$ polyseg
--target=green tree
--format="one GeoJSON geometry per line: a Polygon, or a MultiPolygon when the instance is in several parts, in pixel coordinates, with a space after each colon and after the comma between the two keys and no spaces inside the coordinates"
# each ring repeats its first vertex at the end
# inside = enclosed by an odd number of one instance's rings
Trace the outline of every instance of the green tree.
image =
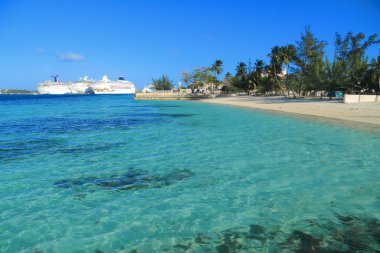
{"type": "Polygon", "coordinates": [[[270,59],[269,71],[268,72],[269,76],[269,80],[273,82],[273,88],[276,90],[280,90],[284,96],[284,90],[285,86],[289,95],[289,89],[286,81],[285,83],[286,76],[289,72],[291,63],[295,62],[296,58],[296,47],[290,43],[289,45],[278,47],[280,46],[276,46],[271,49],[271,53],[267,55],[270,59]]]}
{"type": "MultiPolygon", "coordinates": [[[[324,71],[325,75],[324,80],[328,88],[330,96],[330,99],[332,99],[331,95],[333,90],[334,90],[335,86],[333,71],[333,66],[335,65],[331,65],[330,61],[329,61],[328,57],[326,57],[324,65],[325,70],[324,71]]],[[[335,61],[335,56],[334,58],[334,63],[335,61]]]]}
{"type": "Polygon", "coordinates": [[[254,72],[259,76],[261,76],[264,72],[265,64],[266,63],[262,60],[257,59],[254,64],[254,68],[255,68],[254,72]]]}
{"type": "Polygon", "coordinates": [[[191,86],[192,80],[192,74],[188,72],[185,72],[185,71],[181,73],[182,79],[184,83],[185,83],[188,88],[190,84],[191,86]]]}
{"type": "Polygon", "coordinates": [[[270,58],[270,70],[269,74],[271,78],[271,80],[277,85],[273,86],[278,90],[282,90],[282,86],[281,81],[278,75],[281,73],[283,62],[284,51],[285,51],[283,47],[280,48],[279,46],[275,46],[271,49],[271,53],[267,56],[270,58]]]}
{"type": "Polygon", "coordinates": [[[157,79],[152,78],[152,83],[155,89],[158,90],[171,90],[173,87],[173,81],[169,79],[170,78],[166,75],[163,75],[163,76],[157,79]]]}
{"type": "Polygon", "coordinates": [[[247,73],[247,65],[243,62],[239,62],[236,68],[236,77],[241,78],[242,78],[246,77],[247,73]]]}
{"type": "Polygon", "coordinates": [[[321,78],[323,75],[323,58],[325,53],[324,49],[327,43],[323,41],[319,41],[314,35],[311,30],[309,26],[305,28],[305,33],[301,33],[301,40],[296,42],[296,54],[294,59],[294,63],[295,67],[294,69],[296,78],[292,81],[296,80],[298,83],[297,88],[299,94],[306,89],[311,89],[318,90],[322,88],[318,86],[321,85],[321,78]]]}
{"type": "MultiPolygon", "coordinates": [[[[293,86],[288,86],[289,83],[292,83],[293,80],[290,81],[292,82],[287,82],[286,80],[291,73],[290,74],[291,67],[290,67],[293,62],[295,61],[296,57],[296,48],[294,45],[290,44],[287,45],[282,47],[281,48],[281,54],[283,63],[286,67],[286,74],[284,78],[283,76],[284,81],[285,82],[283,82],[287,90],[287,93],[288,97],[291,89],[292,91],[293,86]]],[[[293,94],[294,96],[294,92],[293,90],[293,94]]]]}
{"type": "Polygon", "coordinates": [[[210,68],[204,67],[200,67],[202,68],[198,68],[194,71],[192,79],[195,86],[193,87],[198,88],[202,88],[207,85],[211,85],[219,83],[218,82],[218,81],[214,75],[213,76],[212,71],[210,68]]]}
{"type": "Polygon", "coordinates": [[[215,83],[211,83],[212,87],[212,94],[214,91],[214,86],[218,84],[220,82],[217,79],[217,75],[220,75],[223,71],[223,62],[220,60],[216,60],[212,65],[210,68],[210,69],[214,74],[215,79],[216,81],[215,83]]]}
{"type": "Polygon", "coordinates": [[[323,59],[324,55],[320,55],[314,59],[311,63],[309,67],[309,71],[307,79],[308,81],[307,89],[310,91],[321,91],[321,99],[323,95],[323,91],[327,89],[328,87],[326,83],[325,66],[325,62],[323,59]]]}
{"type": "Polygon", "coordinates": [[[336,53],[335,52],[333,63],[331,64],[328,58],[329,57],[326,57],[324,65],[325,69],[325,78],[324,78],[326,85],[327,89],[329,92],[329,97],[331,101],[333,93],[333,92],[338,89],[342,89],[342,88],[343,66],[341,61],[339,61],[336,53]]]}
{"type": "Polygon", "coordinates": [[[236,74],[234,79],[233,80],[233,84],[237,89],[242,90],[243,90],[248,93],[249,85],[247,78],[247,65],[243,62],[239,62],[237,66],[236,67],[236,74]]]}
{"type": "Polygon", "coordinates": [[[216,60],[212,65],[211,67],[211,71],[216,75],[220,75],[223,71],[223,62],[221,60],[216,60]]]}
{"type": "Polygon", "coordinates": [[[289,74],[290,70],[290,65],[296,58],[296,48],[294,45],[290,44],[287,45],[282,47],[281,46],[281,51],[282,61],[285,66],[286,64],[286,73],[289,74]]]}
{"type": "Polygon", "coordinates": [[[288,96],[290,95],[290,91],[292,91],[293,97],[294,98],[296,98],[296,91],[299,90],[299,83],[300,85],[299,77],[300,79],[299,73],[289,73],[291,74],[287,74],[286,78],[284,81],[285,85],[287,88],[288,92],[288,96]]]}
{"type": "Polygon", "coordinates": [[[196,89],[198,89],[202,88],[207,85],[209,87],[219,83],[217,79],[213,74],[213,72],[211,68],[205,67],[200,67],[202,68],[197,68],[195,69],[191,72],[182,72],[182,79],[187,85],[187,87],[191,89],[192,93],[194,93],[196,89]]]}
{"type": "Polygon", "coordinates": [[[263,77],[265,68],[265,64],[263,60],[261,60],[257,59],[254,64],[254,69],[250,74],[249,79],[252,81],[253,85],[252,89],[258,89],[261,85],[261,84],[263,77]]]}
{"type": "Polygon", "coordinates": [[[374,58],[371,60],[370,69],[370,74],[371,82],[375,85],[373,85],[376,91],[377,89],[377,94],[380,94],[380,54],[376,57],[378,58],[374,58]]]}
{"type": "Polygon", "coordinates": [[[222,90],[226,92],[230,92],[232,87],[231,87],[233,82],[233,78],[230,72],[227,72],[224,78],[223,79],[223,86],[222,90]]]}
{"type": "Polygon", "coordinates": [[[377,40],[377,34],[373,34],[366,39],[366,37],[363,33],[359,33],[355,35],[350,31],[346,36],[342,37],[339,33],[336,33],[335,48],[335,53],[340,67],[339,76],[336,77],[339,83],[339,85],[352,92],[359,90],[365,85],[365,76],[369,66],[368,63],[368,59],[365,54],[366,50],[371,46],[380,42],[380,40],[377,40]]]}

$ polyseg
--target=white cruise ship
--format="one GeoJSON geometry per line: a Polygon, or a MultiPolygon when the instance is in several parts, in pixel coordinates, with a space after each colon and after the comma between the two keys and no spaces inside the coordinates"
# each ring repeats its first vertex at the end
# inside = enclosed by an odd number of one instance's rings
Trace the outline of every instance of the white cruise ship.
{"type": "Polygon", "coordinates": [[[42,83],[39,84],[37,88],[38,89],[38,93],[43,94],[68,94],[72,93],[72,90],[69,83],[61,83],[58,79],[58,75],[50,77],[54,78],[54,82],[50,81],[46,81],[42,83]]]}
{"type": "Polygon", "coordinates": [[[117,81],[113,81],[109,79],[105,74],[102,79],[103,80],[95,81],[91,86],[95,94],[135,94],[135,87],[133,83],[129,81],[125,80],[124,76],[120,76],[117,81]]]}
{"type": "Polygon", "coordinates": [[[69,86],[69,84],[63,83],[59,83],[47,81],[46,82],[39,84],[37,89],[39,94],[68,94],[72,93],[72,91],[69,86]]]}
{"type": "Polygon", "coordinates": [[[74,82],[70,82],[64,83],[59,82],[57,76],[51,76],[54,78],[54,82],[48,81],[39,84],[37,88],[40,94],[135,94],[136,90],[134,85],[132,82],[128,81],[121,75],[116,81],[109,80],[106,75],[100,80],[89,80],[86,76],[78,81],[74,82]]]}
{"type": "Polygon", "coordinates": [[[93,80],[89,80],[87,76],[84,77],[79,79],[80,80],[72,83],[70,83],[71,93],[78,94],[94,94],[94,92],[91,86],[92,85],[94,81],[93,80]]]}

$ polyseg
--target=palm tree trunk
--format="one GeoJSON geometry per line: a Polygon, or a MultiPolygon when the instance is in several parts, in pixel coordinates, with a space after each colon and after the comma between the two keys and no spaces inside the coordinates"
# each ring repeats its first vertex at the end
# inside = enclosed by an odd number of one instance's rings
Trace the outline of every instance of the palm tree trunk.
{"type": "MultiPolygon", "coordinates": [[[[290,65],[288,62],[287,67],[286,74],[288,77],[289,73],[289,69],[290,65]]],[[[287,85],[286,87],[287,89],[287,93],[288,95],[287,95],[289,98],[289,89],[287,85]]]]}
{"type": "Polygon", "coordinates": [[[284,97],[285,95],[281,87],[281,85],[278,79],[276,70],[275,66],[273,66],[275,78],[276,81],[279,86],[281,92],[284,97]]]}

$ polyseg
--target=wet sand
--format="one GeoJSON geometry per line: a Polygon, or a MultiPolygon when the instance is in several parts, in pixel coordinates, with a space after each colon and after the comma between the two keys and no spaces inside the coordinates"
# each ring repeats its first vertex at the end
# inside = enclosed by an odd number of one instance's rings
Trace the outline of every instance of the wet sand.
{"type": "Polygon", "coordinates": [[[218,104],[241,107],[255,109],[271,110],[272,111],[310,116],[342,121],[342,122],[363,124],[380,130],[380,103],[345,104],[340,100],[333,100],[314,98],[302,98],[292,99],[281,97],[265,97],[243,96],[237,97],[222,97],[200,100],[206,103],[218,104]]]}

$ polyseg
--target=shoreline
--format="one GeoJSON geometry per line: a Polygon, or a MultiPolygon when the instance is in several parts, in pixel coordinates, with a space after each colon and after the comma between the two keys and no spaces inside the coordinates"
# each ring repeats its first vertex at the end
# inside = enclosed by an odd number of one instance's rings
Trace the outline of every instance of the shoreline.
{"type": "Polygon", "coordinates": [[[223,97],[204,99],[198,100],[201,102],[212,104],[237,107],[249,109],[269,111],[270,112],[305,117],[343,124],[358,127],[368,128],[373,130],[380,131],[380,103],[345,104],[340,100],[332,100],[316,98],[302,98],[292,99],[281,97],[264,97],[242,96],[240,97],[223,97]]]}

